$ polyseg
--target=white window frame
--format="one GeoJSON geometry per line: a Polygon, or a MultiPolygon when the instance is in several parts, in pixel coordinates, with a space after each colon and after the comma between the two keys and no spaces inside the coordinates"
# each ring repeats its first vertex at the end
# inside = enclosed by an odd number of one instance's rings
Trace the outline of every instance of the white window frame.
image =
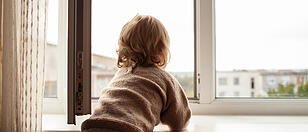
{"type": "Polygon", "coordinates": [[[308,99],[266,99],[232,98],[216,98],[216,80],[215,51],[215,0],[196,0],[196,37],[197,47],[196,51],[197,53],[196,59],[197,69],[197,78],[200,82],[198,80],[197,87],[200,96],[199,101],[191,102],[190,104],[193,114],[212,115],[254,115],[308,115],[308,99]]]}
{"type": "MultiPolygon", "coordinates": [[[[196,69],[197,89],[199,100],[190,100],[190,107],[194,115],[198,114],[199,115],[308,115],[308,99],[258,99],[220,98],[216,98],[216,88],[215,51],[215,31],[214,0],[196,0],[195,11],[196,40],[196,69]]],[[[67,108],[66,104],[67,100],[66,96],[67,94],[67,53],[67,23],[60,23],[63,21],[67,21],[67,0],[59,0],[59,27],[58,42],[57,46],[61,47],[59,52],[65,52],[64,56],[59,57],[61,63],[57,65],[64,68],[59,68],[57,86],[58,98],[43,98],[44,106],[43,108],[44,114],[65,114],[66,117],[67,108]]],[[[97,104],[97,100],[92,100],[92,110],[97,104]]],[[[81,125],[80,119],[77,124],[81,125]]],[[[57,132],[62,130],[53,130],[57,132]]]]}
{"type": "MultiPolygon", "coordinates": [[[[196,0],[195,10],[196,42],[196,69],[197,73],[196,79],[201,81],[196,81],[196,83],[199,100],[190,100],[190,104],[193,114],[212,115],[217,115],[219,114],[228,115],[232,114],[245,115],[308,115],[308,99],[259,99],[237,98],[216,98],[216,85],[215,52],[215,29],[214,0],[196,0]]],[[[67,53],[67,23],[60,23],[63,21],[67,21],[67,0],[59,0],[59,27],[58,42],[57,46],[59,46],[61,51],[58,51],[66,54],[62,57],[59,57],[59,62],[58,67],[62,67],[64,68],[59,68],[57,86],[57,98],[44,98],[44,104],[43,111],[44,113],[61,114],[66,114],[67,108],[66,104],[67,100],[66,96],[67,94],[67,53]],[[62,108],[58,105],[64,106],[62,108]]],[[[97,100],[92,100],[92,110],[96,105],[97,100]]]]}

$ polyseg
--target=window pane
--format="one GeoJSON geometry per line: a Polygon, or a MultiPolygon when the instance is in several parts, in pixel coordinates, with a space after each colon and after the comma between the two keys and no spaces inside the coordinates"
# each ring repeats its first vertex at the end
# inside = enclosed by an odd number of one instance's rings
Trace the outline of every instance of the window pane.
{"type": "Polygon", "coordinates": [[[165,26],[169,34],[171,43],[170,45],[171,59],[167,66],[166,70],[172,73],[179,81],[182,85],[188,97],[194,97],[194,0],[146,0],[148,1],[140,0],[114,0],[110,1],[92,0],[92,78],[92,97],[100,97],[100,92],[108,83],[117,69],[115,65],[117,56],[116,51],[118,44],[118,38],[121,30],[125,23],[138,14],[145,15],[151,15],[159,19],[165,26]]]}
{"type": "Polygon", "coordinates": [[[59,46],[57,46],[58,40],[58,15],[59,5],[58,0],[49,0],[48,3],[47,30],[47,35],[46,33],[47,38],[46,53],[45,59],[46,57],[46,64],[45,69],[46,67],[46,72],[45,76],[46,76],[44,93],[44,97],[47,98],[53,98],[57,97],[57,83],[58,71],[57,67],[58,61],[59,46]]]}
{"type": "Polygon", "coordinates": [[[219,85],[227,85],[227,78],[219,78],[219,85]]]}
{"type": "Polygon", "coordinates": [[[78,118],[75,126],[67,124],[67,72],[67,53],[68,49],[67,48],[67,31],[68,9],[67,0],[48,0],[48,18],[47,27],[52,30],[52,32],[48,31],[46,36],[52,36],[52,39],[47,38],[47,42],[45,50],[45,85],[43,102],[42,119],[42,127],[43,131],[80,131],[80,124],[88,117],[84,116],[82,118],[78,118]],[[55,14],[54,15],[50,17],[51,14],[55,14]]]}
{"type": "Polygon", "coordinates": [[[45,54],[46,60],[46,64],[45,66],[46,70],[45,77],[46,75],[45,81],[44,98],[56,98],[57,96],[57,89],[58,71],[58,64],[59,62],[57,58],[58,58],[59,53],[63,54],[60,52],[59,51],[59,46],[57,45],[52,45],[48,43],[47,42],[46,48],[46,52],[45,50],[46,56],[45,54]]]}
{"type": "Polygon", "coordinates": [[[49,1],[48,2],[48,13],[47,30],[47,41],[48,43],[56,45],[58,42],[58,0],[51,0],[49,1]]]}
{"type": "Polygon", "coordinates": [[[239,78],[237,76],[235,79],[234,77],[233,84],[235,85],[239,85],[239,78]]]}
{"type": "Polygon", "coordinates": [[[56,98],[57,96],[57,81],[46,81],[45,84],[44,97],[47,98],[56,98]]]}
{"type": "Polygon", "coordinates": [[[215,4],[216,14],[216,75],[217,79],[216,92],[216,97],[240,97],[263,98],[297,98],[308,97],[308,63],[307,59],[308,53],[308,23],[308,1],[298,0],[216,0],[215,4]],[[233,83],[228,83],[225,85],[220,85],[221,81],[220,78],[226,78],[231,81],[233,78],[233,83]]]}

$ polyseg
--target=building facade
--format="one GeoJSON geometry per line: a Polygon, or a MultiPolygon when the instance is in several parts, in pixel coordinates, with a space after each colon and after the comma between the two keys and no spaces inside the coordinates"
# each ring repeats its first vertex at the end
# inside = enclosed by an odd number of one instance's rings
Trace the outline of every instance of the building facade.
{"type": "Polygon", "coordinates": [[[219,97],[261,97],[259,98],[265,97],[269,97],[268,92],[269,90],[278,89],[279,83],[285,87],[289,84],[295,84],[295,89],[294,87],[295,92],[300,85],[307,83],[308,77],[308,70],[303,69],[303,70],[249,70],[218,71],[216,75],[216,96],[219,97]]]}
{"type": "MultiPolygon", "coordinates": [[[[300,85],[307,83],[308,77],[308,70],[244,70],[222,71],[216,71],[216,97],[235,97],[258,98],[269,97],[268,92],[269,90],[278,88],[278,84],[281,84],[285,86],[291,83],[295,85],[295,92],[300,85]]],[[[61,114],[65,114],[66,110],[67,89],[66,76],[67,60],[62,58],[66,58],[65,52],[59,52],[61,45],[47,44],[46,51],[46,68],[45,79],[44,102],[43,113],[61,114]]],[[[96,54],[92,54],[92,69],[91,82],[92,88],[91,93],[94,100],[100,97],[101,92],[108,84],[117,70],[116,59],[96,54]]],[[[171,72],[181,84],[188,97],[194,97],[195,91],[195,87],[194,72],[171,72]]]]}
{"type": "Polygon", "coordinates": [[[262,87],[262,78],[259,71],[253,71],[241,70],[239,71],[218,71],[216,74],[216,96],[219,97],[255,97],[259,96],[263,94],[261,91],[262,87]]]}

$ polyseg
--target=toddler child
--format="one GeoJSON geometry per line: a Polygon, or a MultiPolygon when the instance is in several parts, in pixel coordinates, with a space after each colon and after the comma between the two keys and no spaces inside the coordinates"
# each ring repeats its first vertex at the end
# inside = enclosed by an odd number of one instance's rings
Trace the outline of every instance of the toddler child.
{"type": "Polygon", "coordinates": [[[167,64],[169,56],[169,37],[165,28],[159,20],[151,16],[137,15],[122,28],[118,42],[118,56],[117,65],[119,69],[107,87],[103,89],[98,105],[89,119],[83,122],[82,127],[82,131],[137,132],[148,132],[153,131],[153,128],[160,123],[168,125],[171,130],[184,130],[188,124],[191,115],[191,111],[188,105],[188,101],[179,82],[170,74],[164,70],[167,64]]]}

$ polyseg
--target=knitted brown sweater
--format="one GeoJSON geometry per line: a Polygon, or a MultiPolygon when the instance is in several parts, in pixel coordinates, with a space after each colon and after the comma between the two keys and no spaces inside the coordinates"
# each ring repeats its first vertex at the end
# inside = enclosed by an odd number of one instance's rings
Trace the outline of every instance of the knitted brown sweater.
{"type": "Polygon", "coordinates": [[[120,68],[108,86],[108,87],[103,90],[99,101],[99,105],[95,108],[94,112],[90,118],[83,122],[82,126],[82,130],[86,130],[90,128],[98,128],[116,131],[135,132],[146,132],[153,131],[154,126],[158,125],[160,122],[169,126],[171,130],[184,130],[188,124],[191,114],[187,99],[180,84],[173,76],[162,69],[154,66],[155,67],[137,67],[132,70],[128,68],[120,68]]]}

